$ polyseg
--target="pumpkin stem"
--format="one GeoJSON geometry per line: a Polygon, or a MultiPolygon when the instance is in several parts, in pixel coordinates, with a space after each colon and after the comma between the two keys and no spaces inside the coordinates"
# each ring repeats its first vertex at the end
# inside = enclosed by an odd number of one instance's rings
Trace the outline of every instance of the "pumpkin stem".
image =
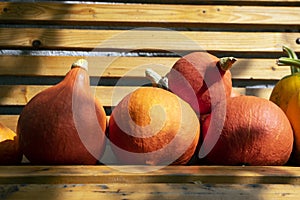
{"type": "Polygon", "coordinates": [[[291,66],[291,70],[292,74],[293,74],[300,71],[298,71],[300,67],[300,60],[298,59],[289,58],[285,57],[282,57],[277,60],[277,65],[282,66],[289,66],[287,65],[291,66]],[[296,69],[294,70],[292,70],[292,67],[296,69]]]}
{"type": "Polygon", "coordinates": [[[169,90],[168,81],[167,77],[163,77],[161,76],[153,70],[149,68],[145,70],[145,73],[146,77],[150,79],[153,86],[165,89],[165,90],[169,90]]]}
{"type": "MultiPolygon", "coordinates": [[[[286,46],[281,47],[283,48],[283,51],[287,53],[290,59],[298,59],[298,58],[295,52],[291,49],[286,46]]],[[[290,63],[286,65],[290,65],[291,74],[296,74],[294,73],[300,72],[299,65],[298,68],[296,63],[295,66],[293,62],[287,62],[290,63]]],[[[278,60],[277,64],[280,65],[281,65],[281,62],[278,60]]],[[[285,62],[284,60],[283,62],[285,62]]],[[[281,60],[282,62],[282,59],[281,60]]]]}
{"type": "Polygon", "coordinates": [[[80,59],[78,60],[72,64],[71,69],[74,68],[78,67],[83,69],[87,71],[88,71],[88,61],[84,59],[80,59]]]}
{"type": "Polygon", "coordinates": [[[218,61],[217,65],[221,70],[225,71],[229,70],[232,66],[237,60],[236,58],[232,57],[223,57],[218,61]]]}

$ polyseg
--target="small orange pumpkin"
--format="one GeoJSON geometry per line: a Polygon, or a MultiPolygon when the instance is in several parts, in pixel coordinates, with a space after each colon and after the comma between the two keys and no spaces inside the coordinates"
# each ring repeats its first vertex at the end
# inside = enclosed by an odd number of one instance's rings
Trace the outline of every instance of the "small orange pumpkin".
{"type": "Polygon", "coordinates": [[[230,69],[237,59],[232,57],[217,58],[216,56],[206,52],[193,52],[186,55],[177,60],[165,77],[162,77],[151,69],[145,71],[146,75],[151,81],[153,85],[169,90],[190,104],[197,114],[209,114],[212,110],[212,106],[215,106],[219,102],[229,97],[232,93],[232,82],[230,69]]]}
{"type": "Polygon", "coordinates": [[[16,133],[4,125],[5,124],[0,123],[0,164],[3,165],[12,165],[21,163],[23,154],[19,146],[19,142],[16,133]]]}
{"type": "Polygon", "coordinates": [[[300,62],[297,57],[296,53],[292,50],[285,46],[283,46],[283,50],[289,55],[289,58],[285,58],[283,57],[278,59],[278,65],[289,65],[291,69],[291,74],[284,77],[280,80],[278,81],[274,87],[270,96],[270,100],[279,106],[285,112],[286,112],[289,101],[292,96],[299,90],[300,86],[300,62]]]}
{"type": "Polygon", "coordinates": [[[17,133],[20,139],[20,145],[27,159],[34,164],[96,164],[104,152],[105,144],[106,115],[104,109],[98,100],[91,94],[89,77],[87,73],[87,60],[80,59],[72,65],[71,69],[60,83],[45,90],[39,93],[28,102],[22,111],[19,118],[17,128],[17,133]]]}
{"type": "Polygon", "coordinates": [[[113,151],[120,164],[164,165],[175,164],[185,164],[190,160],[193,155],[197,145],[200,133],[200,123],[195,113],[188,103],[182,100],[174,94],[161,88],[147,87],[142,87],[129,94],[124,98],[120,102],[114,109],[109,120],[109,139],[111,143],[113,151]]]}
{"type": "Polygon", "coordinates": [[[300,118],[300,91],[298,91],[291,97],[287,106],[286,114],[293,128],[294,134],[294,147],[291,158],[291,163],[298,165],[300,165],[300,122],[299,124],[300,118]]]}
{"type": "Polygon", "coordinates": [[[173,65],[172,69],[168,72],[166,76],[168,80],[168,86],[171,91],[176,94],[184,100],[188,102],[197,113],[203,114],[207,114],[211,112],[213,106],[215,106],[218,102],[223,100],[230,96],[232,89],[232,84],[230,68],[236,60],[235,58],[231,57],[225,57],[220,59],[213,55],[209,53],[205,52],[193,52],[182,57],[173,65]]]}

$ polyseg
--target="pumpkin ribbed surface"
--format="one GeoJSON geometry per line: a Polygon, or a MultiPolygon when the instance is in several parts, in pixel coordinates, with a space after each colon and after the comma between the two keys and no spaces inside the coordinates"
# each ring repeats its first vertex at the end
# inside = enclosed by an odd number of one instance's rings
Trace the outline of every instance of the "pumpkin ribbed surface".
{"type": "MultiPolygon", "coordinates": [[[[283,165],[288,161],[293,147],[293,132],[288,119],[282,110],[272,102],[262,98],[251,96],[239,96],[228,99],[226,105],[226,116],[224,126],[219,138],[212,150],[204,159],[204,163],[209,164],[234,165],[244,164],[253,165],[283,165]]],[[[210,127],[213,134],[219,130],[214,130],[215,123],[219,123],[216,121],[210,121],[210,117],[207,117],[203,123],[202,130],[204,137],[208,136],[208,128],[210,127]]],[[[209,139],[209,137],[204,139],[209,139]]]]}
{"type": "Polygon", "coordinates": [[[281,107],[284,112],[286,112],[289,100],[293,95],[294,94],[299,90],[300,86],[300,73],[294,73],[296,74],[286,76],[279,81],[277,83],[273,89],[271,94],[270,96],[270,100],[276,104],[280,107],[281,107]]]}
{"type": "Polygon", "coordinates": [[[198,118],[190,106],[185,102],[172,93],[159,88],[145,87],[136,90],[125,97],[114,109],[111,115],[109,125],[109,138],[112,144],[112,148],[119,161],[123,164],[147,164],[151,165],[166,164],[184,164],[188,162],[194,152],[198,142],[200,131],[200,126],[198,118]]]}
{"type": "Polygon", "coordinates": [[[299,121],[300,117],[300,92],[298,91],[291,97],[289,102],[287,106],[286,114],[288,118],[292,125],[294,133],[294,147],[293,152],[291,157],[291,161],[293,164],[300,165],[300,125],[299,121]]]}
{"type": "Polygon", "coordinates": [[[217,65],[220,59],[213,55],[206,52],[194,52],[189,54],[188,54],[178,60],[173,66],[169,73],[167,74],[169,89],[174,93],[190,104],[197,113],[206,114],[211,112],[211,107],[220,101],[230,96],[232,88],[231,72],[228,70],[222,71],[217,65]]]}

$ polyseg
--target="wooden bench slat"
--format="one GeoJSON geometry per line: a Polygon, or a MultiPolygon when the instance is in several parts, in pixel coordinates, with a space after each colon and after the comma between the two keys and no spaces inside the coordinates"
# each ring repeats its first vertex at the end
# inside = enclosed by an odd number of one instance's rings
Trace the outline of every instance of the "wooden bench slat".
{"type": "Polygon", "coordinates": [[[225,51],[253,53],[262,52],[282,52],[282,45],[288,46],[296,51],[300,51],[300,46],[296,43],[299,33],[285,33],[263,32],[222,32],[174,31],[164,29],[154,30],[130,30],[126,31],[122,30],[100,30],[60,29],[26,28],[0,28],[0,48],[23,48],[46,49],[78,49],[116,51],[135,51],[143,49],[153,51],[168,51],[178,53],[185,51],[195,51],[199,50],[216,51],[225,51]]]}
{"type": "Polygon", "coordinates": [[[279,200],[284,199],[297,199],[300,194],[298,185],[278,184],[274,185],[268,184],[187,184],[157,184],[152,184],[51,184],[23,184],[1,185],[2,193],[7,193],[6,199],[36,199],[53,200],[54,197],[57,200],[67,199],[78,200],[84,199],[89,200],[100,199],[104,200],[131,199],[135,200],[145,199],[149,200],[166,199],[182,199],[199,200],[199,198],[209,200],[223,199],[240,200],[241,198],[246,199],[275,199],[279,200]]]}
{"type": "Polygon", "coordinates": [[[0,122],[7,127],[14,131],[16,131],[16,128],[19,115],[0,115],[0,122]]]}
{"type": "Polygon", "coordinates": [[[112,25],[129,24],[133,26],[151,26],[155,25],[166,26],[196,26],[208,24],[212,24],[216,25],[223,24],[234,24],[238,25],[242,24],[254,26],[258,24],[261,25],[289,26],[294,25],[299,27],[299,17],[300,7],[283,7],[275,6],[271,7],[255,6],[199,5],[171,5],[163,6],[155,4],[70,4],[48,3],[4,3],[0,3],[0,12],[1,10],[0,21],[3,23],[25,23],[62,24],[101,25],[112,25]]]}
{"type": "MultiPolygon", "coordinates": [[[[41,86],[23,85],[2,86],[0,85],[0,106],[11,105],[15,106],[18,105],[22,106],[29,102],[30,99],[38,93],[45,89],[49,88],[51,86],[41,86]]],[[[97,87],[93,87],[92,91],[101,102],[104,106],[109,107],[114,106],[126,95],[138,88],[139,87],[121,86],[99,86],[97,87]]],[[[252,95],[257,96],[264,98],[268,98],[273,88],[233,88],[237,91],[242,94],[252,95]]]]}
{"type": "MultiPolygon", "coordinates": [[[[7,105],[16,106],[23,106],[36,94],[43,89],[48,88],[45,86],[36,86],[30,87],[26,95],[23,89],[29,86],[12,86],[14,87],[6,86],[0,86],[0,106],[9,106],[7,105]]],[[[98,93],[100,100],[103,105],[109,107],[116,104],[120,100],[131,91],[135,88],[127,87],[123,89],[119,89],[118,92],[113,93],[114,89],[112,88],[103,87],[96,90],[96,96],[98,93]],[[99,95],[100,94],[107,93],[104,95],[99,95]]],[[[270,95],[272,91],[272,88],[235,88],[233,89],[241,94],[258,96],[262,98],[269,99],[270,95]]],[[[16,131],[17,122],[19,115],[0,115],[0,122],[2,123],[14,131],[16,131]]]]}
{"type": "MultiPolygon", "coordinates": [[[[34,96],[38,93],[50,87],[51,86],[41,86],[19,85],[15,85],[11,86],[0,86],[0,105],[24,105],[34,96]]],[[[107,107],[114,106],[126,95],[131,91],[135,90],[138,87],[114,87],[104,86],[101,86],[97,87],[93,87],[91,92],[95,93],[96,97],[98,97],[102,104],[107,107]]]]}
{"type": "MultiPolygon", "coordinates": [[[[85,57],[89,63],[89,73],[91,76],[102,77],[122,77],[126,75],[128,77],[143,77],[146,68],[151,68],[163,76],[168,72],[173,65],[180,57],[100,57],[96,56],[94,57],[85,57]]],[[[0,55],[0,75],[47,76],[63,76],[69,71],[69,66],[78,59],[83,57],[77,56],[24,56],[20,55],[16,56],[12,55],[0,55]]],[[[289,67],[276,66],[276,59],[238,58],[238,60],[231,69],[233,79],[260,79],[265,80],[269,79],[274,80],[278,80],[290,73],[289,67]]]]}
{"type": "Polygon", "coordinates": [[[187,0],[183,1],[179,0],[164,0],[163,2],[160,0],[126,0],[128,1],[122,0],[108,0],[105,2],[109,2],[130,3],[151,3],[170,4],[194,4],[199,5],[197,4],[203,5],[201,4],[217,5],[221,4],[222,5],[268,5],[290,5],[295,6],[299,5],[299,0],[286,0],[288,1],[282,0],[204,0],[200,1],[196,0],[187,0]]]}
{"type": "Polygon", "coordinates": [[[111,165],[79,166],[31,166],[24,165],[20,166],[0,166],[0,184],[32,184],[76,184],[129,183],[188,183],[235,184],[291,184],[300,185],[300,172],[298,167],[278,166],[197,166],[170,166],[159,169],[162,167],[142,166],[111,165]],[[137,174],[132,172],[140,172],[137,174]]]}

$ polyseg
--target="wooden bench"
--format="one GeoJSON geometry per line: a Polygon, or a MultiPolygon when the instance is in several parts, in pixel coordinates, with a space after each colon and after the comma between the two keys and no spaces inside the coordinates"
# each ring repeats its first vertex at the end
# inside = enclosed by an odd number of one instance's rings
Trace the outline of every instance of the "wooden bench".
{"type": "MultiPolygon", "coordinates": [[[[276,58],[283,56],[282,45],[286,45],[298,52],[300,48],[300,0],[205,0],[201,1],[191,0],[182,1],[174,0],[138,0],[126,2],[117,0],[110,3],[92,2],[54,3],[50,2],[30,3],[20,3],[0,2],[0,121],[15,131],[19,113],[27,102],[38,92],[59,82],[69,69],[70,65],[79,58],[87,58],[90,64],[91,83],[109,115],[113,106],[125,95],[134,89],[150,82],[144,76],[144,69],[150,66],[163,76],[181,55],[192,51],[205,50],[217,56],[233,56],[239,59],[232,69],[234,89],[244,94],[268,98],[275,83],[290,72],[290,68],[276,66],[276,58]]],[[[7,199],[141,199],[280,199],[298,199],[300,192],[300,171],[299,167],[283,166],[169,166],[155,171],[136,174],[128,171],[132,166],[34,166],[25,163],[19,166],[0,166],[0,198],[7,199]]],[[[147,171],[147,166],[140,166],[142,171],[147,171]]]]}

